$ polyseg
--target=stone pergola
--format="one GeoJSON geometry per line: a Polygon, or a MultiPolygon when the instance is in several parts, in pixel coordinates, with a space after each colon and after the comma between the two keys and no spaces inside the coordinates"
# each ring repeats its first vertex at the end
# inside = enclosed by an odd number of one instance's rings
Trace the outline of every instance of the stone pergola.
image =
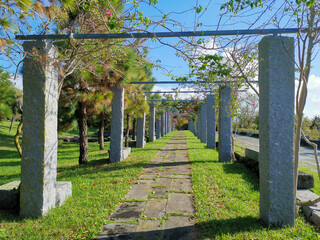
{"type": "MultiPolygon", "coordinates": [[[[259,44],[259,77],[260,97],[259,101],[260,133],[260,152],[259,157],[260,179],[260,217],[268,225],[294,225],[295,212],[294,207],[293,141],[294,123],[294,46],[292,37],[265,36],[259,44]]],[[[23,152],[21,168],[20,214],[27,217],[44,215],[52,208],[60,204],[67,197],[71,195],[71,183],[60,183],[56,181],[57,161],[57,107],[58,93],[57,89],[58,75],[54,63],[57,57],[56,48],[42,39],[50,39],[50,35],[48,36],[22,36],[18,39],[37,39],[39,40],[25,42],[23,46],[27,55],[23,63],[24,107],[24,115],[23,152]],[[41,56],[46,56],[45,61],[40,62],[41,56]]],[[[220,103],[219,110],[219,161],[227,162],[231,160],[230,152],[231,140],[231,124],[228,107],[231,90],[227,85],[220,87],[219,94],[220,103]]],[[[112,107],[112,123],[110,153],[110,158],[112,162],[120,161],[124,156],[121,142],[123,122],[123,88],[114,88],[114,99],[120,99],[120,103],[113,100],[112,107]]],[[[274,29],[270,32],[266,29],[253,31],[248,30],[223,32],[223,31],[192,32],[185,34],[167,33],[139,34],[115,34],[114,38],[150,37],[159,36],[188,36],[258,34],[298,33],[301,29],[274,29]]],[[[200,139],[205,139],[204,134],[211,139],[213,135],[205,130],[206,115],[212,117],[208,112],[200,117],[201,121],[197,120],[197,134],[200,139]]],[[[162,114],[161,119],[161,137],[168,133],[167,118],[162,114]]],[[[201,108],[202,112],[209,111],[209,103],[201,108]]],[[[73,34],[74,39],[84,37],[80,34],[73,34]]],[[[112,37],[110,33],[103,37],[112,37]]],[[[65,39],[71,36],[65,35],[65,39]]]]}

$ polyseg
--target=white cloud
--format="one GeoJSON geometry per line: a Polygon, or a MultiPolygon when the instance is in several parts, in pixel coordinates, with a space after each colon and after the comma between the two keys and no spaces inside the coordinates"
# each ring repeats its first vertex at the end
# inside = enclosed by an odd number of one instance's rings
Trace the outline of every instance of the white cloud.
{"type": "MultiPolygon", "coordinates": [[[[190,99],[192,97],[203,96],[203,93],[179,93],[177,98],[180,99],[190,99]]],[[[164,87],[154,86],[152,90],[153,91],[173,91],[172,88],[174,87],[168,86],[164,87]]],[[[198,90],[192,87],[181,87],[180,86],[179,91],[195,91],[198,90]]],[[[170,94],[174,96],[175,96],[175,93],[170,94]]]]}
{"type": "Polygon", "coordinates": [[[316,115],[320,115],[320,77],[315,75],[310,75],[309,79],[308,88],[308,92],[306,104],[304,112],[304,115],[309,117],[310,118],[314,117],[316,115]]]}

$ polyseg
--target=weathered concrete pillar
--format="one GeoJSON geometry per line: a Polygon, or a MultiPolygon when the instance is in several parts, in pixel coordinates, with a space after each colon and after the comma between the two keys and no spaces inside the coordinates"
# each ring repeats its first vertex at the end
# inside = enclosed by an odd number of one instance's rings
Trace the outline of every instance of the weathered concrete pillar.
{"type": "Polygon", "coordinates": [[[151,102],[149,106],[150,106],[150,110],[149,125],[149,141],[152,142],[155,140],[155,106],[153,102],[151,102]]]}
{"type": "Polygon", "coordinates": [[[200,128],[201,134],[201,141],[202,143],[206,143],[207,141],[207,108],[206,104],[201,104],[201,130],[200,128]]]}
{"type": "Polygon", "coordinates": [[[293,226],[295,214],[294,205],[294,153],[293,149],[294,133],[294,93],[295,89],[294,76],[294,38],[284,37],[269,36],[263,38],[259,44],[259,85],[260,89],[259,104],[259,139],[260,143],[259,148],[260,195],[260,218],[268,225],[288,225],[293,226]]]}
{"type": "Polygon", "coordinates": [[[169,115],[168,111],[166,112],[165,113],[165,134],[168,134],[168,115],[169,115]]]}
{"type": "Polygon", "coordinates": [[[231,99],[231,87],[227,86],[221,86],[219,89],[219,144],[219,161],[222,162],[229,162],[232,160],[231,145],[232,142],[231,137],[231,111],[230,107],[231,99]]]}
{"type": "Polygon", "coordinates": [[[113,96],[112,103],[111,124],[110,145],[110,162],[118,162],[122,160],[123,158],[123,136],[124,114],[124,88],[120,86],[117,86],[112,88],[113,96]]]}
{"type": "Polygon", "coordinates": [[[57,172],[57,124],[58,102],[58,72],[55,66],[55,62],[57,58],[56,48],[47,42],[41,41],[26,41],[23,45],[26,55],[23,62],[23,100],[24,106],[23,121],[24,125],[23,129],[22,148],[23,151],[21,165],[20,207],[20,215],[27,217],[37,217],[46,214],[49,210],[57,205],[61,205],[65,198],[71,195],[71,182],[58,182],[62,184],[66,183],[65,189],[60,190],[56,180],[57,172]]]}
{"type": "Polygon", "coordinates": [[[201,120],[201,115],[199,114],[197,118],[197,138],[200,139],[201,133],[201,129],[200,131],[201,125],[200,126],[201,120]]]}
{"type": "Polygon", "coordinates": [[[162,114],[161,117],[161,135],[162,137],[165,136],[165,114],[162,114]]]}
{"type": "Polygon", "coordinates": [[[216,138],[215,134],[216,130],[215,115],[215,107],[214,109],[215,103],[215,95],[210,94],[208,95],[207,96],[207,148],[214,149],[216,148],[216,138]]]}
{"type": "Polygon", "coordinates": [[[167,114],[167,133],[170,133],[170,115],[168,111],[167,114]]]}
{"type": "Polygon", "coordinates": [[[160,116],[158,120],[157,118],[156,125],[156,139],[157,139],[161,138],[161,121],[160,116]]]}
{"type": "MultiPolygon", "coordinates": [[[[143,116],[138,118],[137,119],[137,130],[136,147],[139,148],[144,148],[145,146],[145,124],[146,116],[145,112],[143,112],[143,116]]],[[[145,100],[146,102],[146,97],[145,100]]]]}
{"type": "Polygon", "coordinates": [[[194,135],[194,120],[193,119],[189,119],[188,124],[188,130],[192,132],[194,135]]]}

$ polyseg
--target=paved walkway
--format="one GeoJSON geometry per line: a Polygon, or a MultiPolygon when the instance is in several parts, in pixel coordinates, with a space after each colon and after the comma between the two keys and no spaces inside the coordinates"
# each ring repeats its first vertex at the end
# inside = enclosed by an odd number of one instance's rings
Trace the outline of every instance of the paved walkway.
{"type": "Polygon", "coordinates": [[[109,218],[114,222],[103,226],[103,231],[98,239],[144,239],[148,240],[169,239],[175,240],[190,239],[196,239],[195,234],[195,226],[193,202],[192,185],[190,173],[190,163],[187,154],[187,147],[184,132],[178,132],[166,145],[163,149],[159,151],[144,170],[138,181],[134,184],[125,197],[126,201],[120,204],[115,210],[109,218]],[[135,225],[132,221],[139,222],[135,225]]]}

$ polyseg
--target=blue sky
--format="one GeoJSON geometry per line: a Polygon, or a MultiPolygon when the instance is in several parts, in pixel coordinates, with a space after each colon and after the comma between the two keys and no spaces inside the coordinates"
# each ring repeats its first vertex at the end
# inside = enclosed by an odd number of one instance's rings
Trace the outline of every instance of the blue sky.
{"type": "MultiPolygon", "coordinates": [[[[195,30],[195,23],[201,23],[204,25],[196,29],[197,30],[216,30],[219,19],[220,5],[225,1],[217,0],[197,0],[159,0],[159,4],[154,7],[143,5],[140,6],[145,16],[149,16],[151,20],[159,20],[165,12],[170,15],[168,17],[178,22],[183,26],[183,30],[190,31],[195,30]],[[195,17],[195,7],[197,4],[202,6],[205,10],[195,17]]],[[[167,80],[171,80],[171,77],[166,76],[167,71],[171,72],[174,76],[183,76],[189,73],[188,64],[180,58],[176,56],[176,52],[173,48],[157,43],[152,42],[148,39],[147,44],[150,48],[149,53],[149,59],[155,62],[158,61],[167,70],[156,69],[153,70],[154,76],[158,81],[167,80]]],[[[320,59],[318,55],[312,65],[309,87],[309,93],[307,103],[305,110],[305,115],[311,117],[316,115],[320,115],[320,59]]],[[[220,29],[231,30],[248,28],[247,21],[258,20],[252,28],[259,26],[272,16],[273,12],[268,12],[264,17],[258,18],[257,12],[248,18],[232,19],[226,17],[219,23],[221,24],[220,29]]],[[[155,89],[170,89],[178,85],[157,85],[155,89]]],[[[162,40],[172,45],[179,40],[175,38],[162,39],[162,40]]],[[[167,26],[174,31],[179,31],[182,29],[178,26],[173,26],[169,24],[167,26]]],[[[155,27],[153,31],[165,31],[163,28],[155,27]]],[[[17,82],[17,86],[21,88],[21,81],[17,82]]]]}
{"type": "MultiPolygon", "coordinates": [[[[201,18],[196,20],[204,25],[196,30],[216,30],[219,19],[220,5],[225,1],[191,0],[187,0],[181,1],[175,0],[159,0],[157,7],[160,10],[164,13],[174,13],[170,15],[174,19],[182,24],[185,28],[184,30],[190,31],[194,30],[195,14],[194,8],[197,3],[207,10],[200,14],[201,18]],[[181,14],[175,14],[174,12],[179,13],[181,14]]],[[[149,58],[153,61],[160,60],[163,66],[174,75],[185,75],[189,71],[187,63],[180,58],[176,56],[176,51],[169,47],[159,44],[151,43],[149,40],[148,44],[150,48],[149,58]]],[[[304,111],[305,115],[311,118],[316,115],[320,115],[320,58],[319,55],[313,61],[309,83],[309,89],[307,103],[304,111]]],[[[248,25],[245,23],[248,19],[242,21],[236,20],[231,20],[227,17],[221,22],[223,23],[221,29],[230,30],[243,29],[247,29],[248,25]]],[[[157,16],[160,16],[159,12],[150,7],[144,7],[142,8],[145,15],[150,16],[151,19],[157,19],[157,16]]],[[[166,80],[170,80],[171,78],[165,75],[166,71],[154,69],[153,74],[159,81],[166,80]]],[[[268,12],[264,17],[257,20],[255,26],[258,26],[263,23],[272,16],[275,12],[268,12]]],[[[157,85],[155,89],[170,89],[178,85],[157,85]]],[[[177,42],[177,39],[162,39],[165,41],[172,44],[177,42]]],[[[258,13],[256,15],[252,15],[250,20],[256,20],[258,13]]],[[[179,29],[173,27],[174,31],[179,31],[179,29]]],[[[159,28],[155,31],[165,31],[159,28]]],[[[288,35],[291,37],[295,37],[295,35],[288,35]]]]}

